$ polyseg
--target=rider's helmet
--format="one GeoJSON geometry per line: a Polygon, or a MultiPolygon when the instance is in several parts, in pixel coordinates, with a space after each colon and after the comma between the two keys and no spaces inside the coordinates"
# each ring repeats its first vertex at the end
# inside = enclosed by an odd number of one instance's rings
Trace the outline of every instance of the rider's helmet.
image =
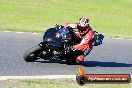
{"type": "Polygon", "coordinates": [[[85,17],[83,17],[79,19],[78,25],[78,29],[80,33],[81,34],[85,34],[88,30],[88,28],[87,28],[89,25],[89,19],[85,17]]]}

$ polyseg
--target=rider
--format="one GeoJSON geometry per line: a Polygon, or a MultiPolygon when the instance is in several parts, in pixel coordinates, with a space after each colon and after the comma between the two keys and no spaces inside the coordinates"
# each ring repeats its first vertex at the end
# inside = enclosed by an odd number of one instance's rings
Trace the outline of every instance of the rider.
{"type": "Polygon", "coordinates": [[[81,42],[79,44],[72,46],[75,48],[73,49],[80,50],[84,53],[82,54],[77,56],[76,58],[77,62],[81,62],[85,59],[83,58],[88,55],[92,49],[93,48],[92,43],[93,30],[90,26],[89,23],[89,19],[85,17],[81,17],[83,18],[80,18],[78,23],[73,24],[69,23],[67,23],[63,26],[68,27],[70,27],[74,29],[78,29],[77,36],[79,38],[81,38],[81,42]]]}

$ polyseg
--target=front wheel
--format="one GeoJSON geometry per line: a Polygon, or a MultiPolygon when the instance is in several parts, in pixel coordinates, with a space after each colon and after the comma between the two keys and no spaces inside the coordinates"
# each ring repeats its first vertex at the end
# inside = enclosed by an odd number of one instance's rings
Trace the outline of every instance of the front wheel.
{"type": "Polygon", "coordinates": [[[34,46],[25,52],[24,56],[24,60],[27,62],[32,62],[36,60],[37,60],[37,56],[42,52],[42,47],[41,49],[40,45],[36,45],[34,46]]]}

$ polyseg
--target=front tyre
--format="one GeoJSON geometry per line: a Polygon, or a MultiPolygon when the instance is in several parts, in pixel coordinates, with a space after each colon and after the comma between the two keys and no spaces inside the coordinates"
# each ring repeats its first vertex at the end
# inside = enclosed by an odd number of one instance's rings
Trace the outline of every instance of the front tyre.
{"type": "Polygon", "coordinates": [[[24,56],[23,57],[26,62],[32,62],[36,60],[37,60],[37,56],[42,52],[42,47],[41,49],[40,45],[36,45],[34,46],[25,52],[24,56]]]}

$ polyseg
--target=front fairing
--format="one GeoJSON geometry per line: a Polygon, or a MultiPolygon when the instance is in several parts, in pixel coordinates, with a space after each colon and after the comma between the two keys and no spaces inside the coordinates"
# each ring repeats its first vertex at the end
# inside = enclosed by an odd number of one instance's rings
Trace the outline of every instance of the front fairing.
{"type": "Polygon", "coordinates": [[[43,38],[43,41],[47,43],[49,48],[61,48],[63,46],[64,42],[68,42],[70,39],[71,38],[69,33],[68,29],[64,28],[65,27],[61,28],[57,27],[59,28],[51,28],[47,30],[43,38]]]}

